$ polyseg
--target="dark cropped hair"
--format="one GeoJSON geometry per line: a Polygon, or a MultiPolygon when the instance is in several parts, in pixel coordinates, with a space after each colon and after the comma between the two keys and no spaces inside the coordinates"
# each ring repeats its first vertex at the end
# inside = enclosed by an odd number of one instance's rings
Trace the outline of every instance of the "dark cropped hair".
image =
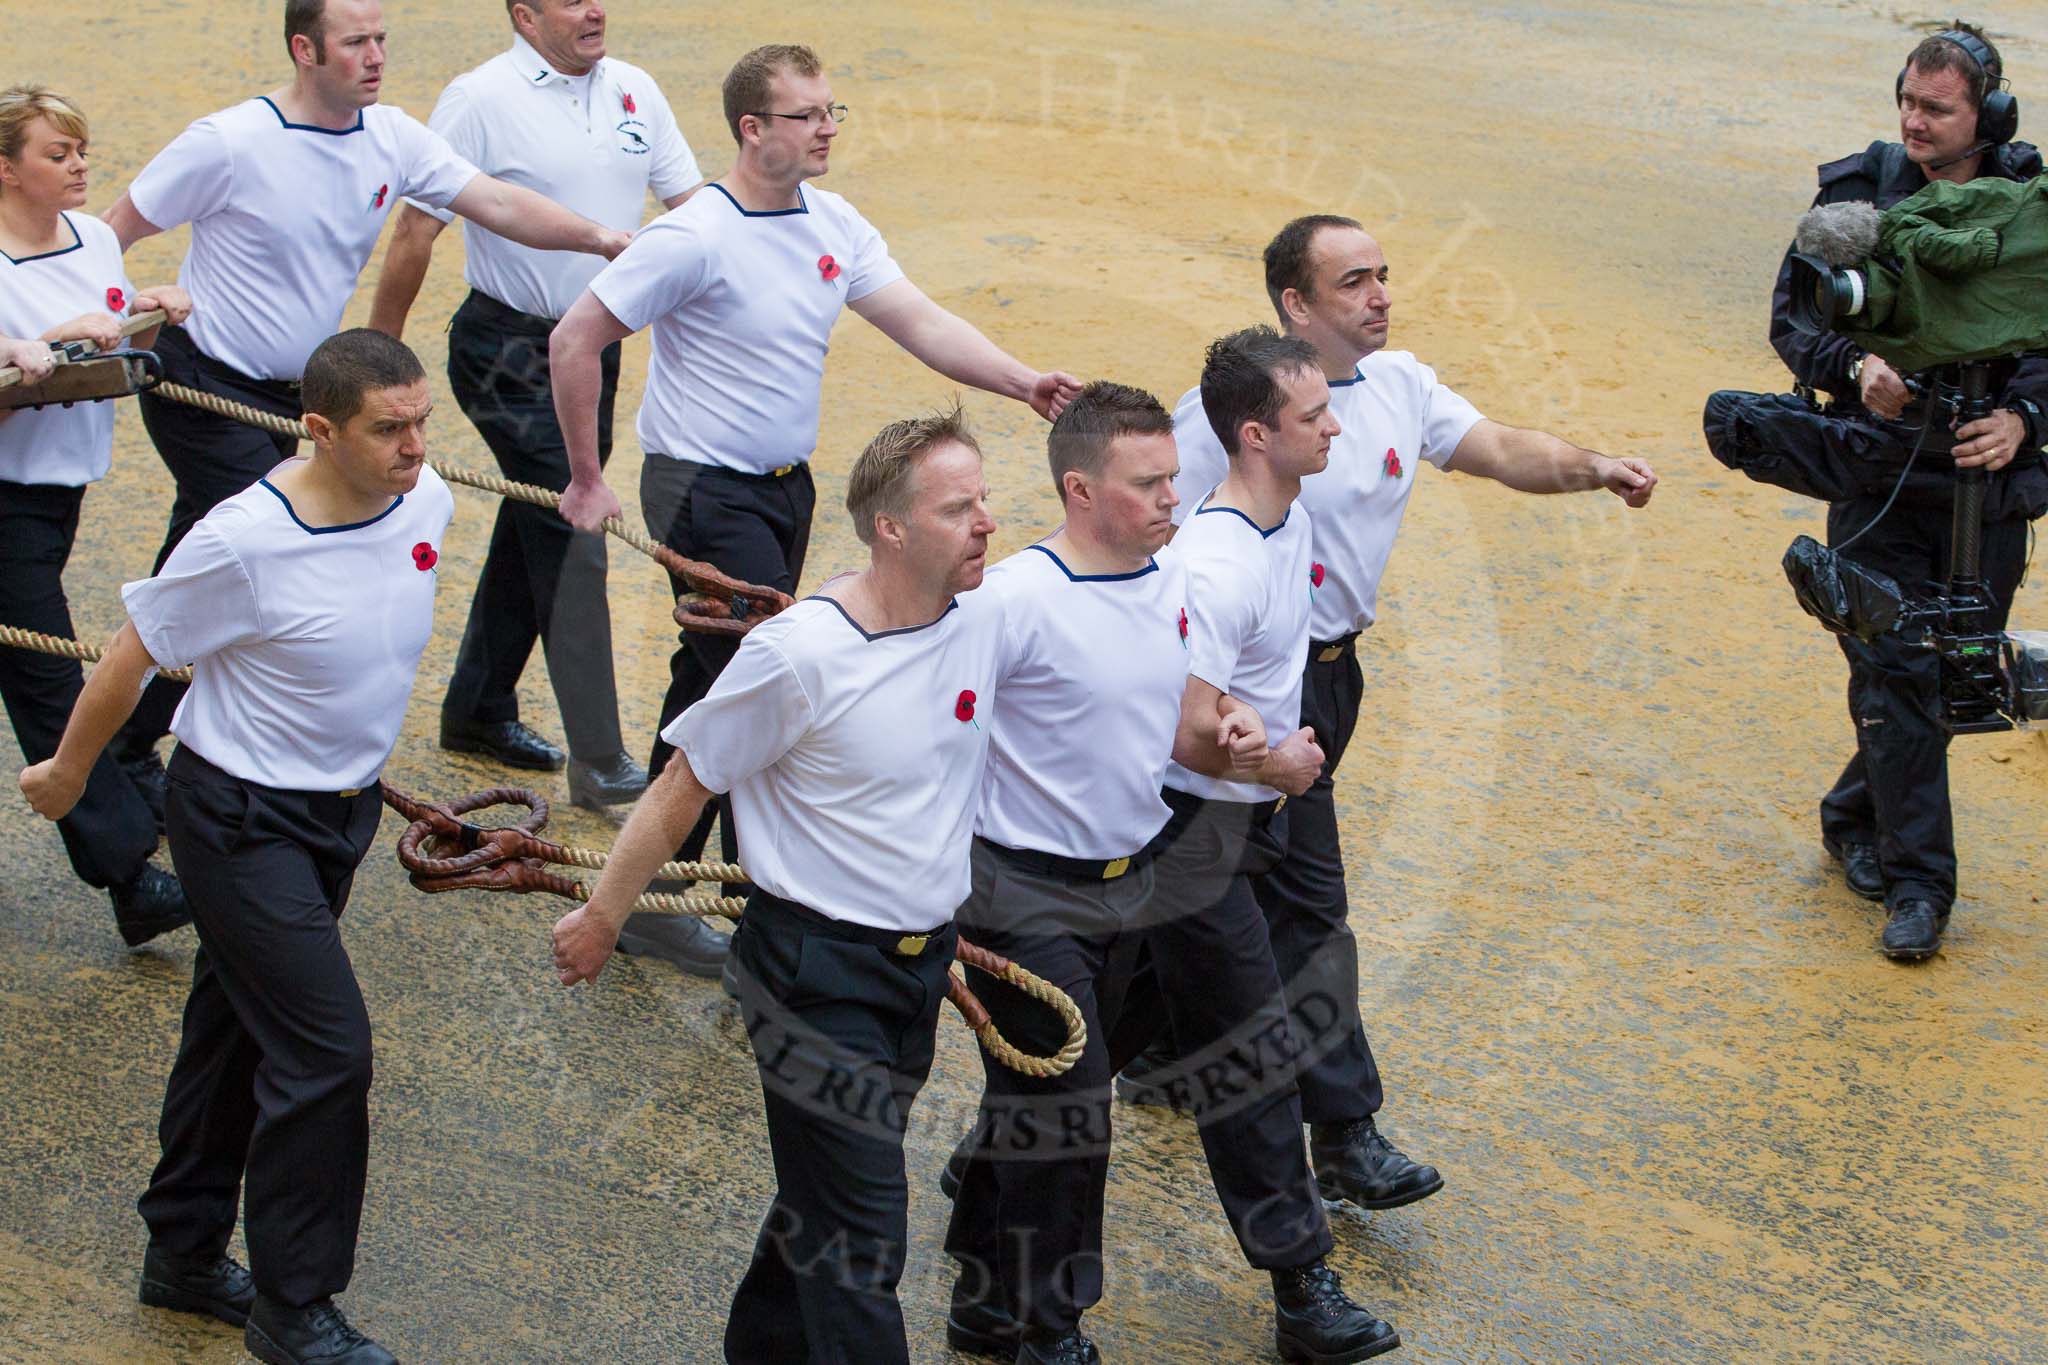
{"type": "Polygon", "coordinates": [[[1986,96],[2002,77],[2002,60],[1996,48],[1978,27],[1958,20],[1947,27],[1952,30],[1966,33],[1984,45],[1990,61],[1982,66],[1968,50],[1951,39],[1936,35],[1929,36],[1917,45],[1907,59],[1907,67],[1924,75],[1951,70],[1965,79],[1973,105],[1980,108],[1986,96]]]}
{"type": "Polygon", "coordinates": [[[316,64],[325,64],[324,36],[325,0],[286,0],[284,29],[288,52],[295,57],[292,46],[293,39],[300,35],[308,36],[314,48],[316,64]]]}
{"type": "Polygon", "coordinates": [[[1264,325],[1238,331],[1210,343],[1200,381],[1201,399],[1206,416],[1228,456],[1239,454],[1239,432],[1247,420],[1271,428],[1286,397],[1280,380],[1304,370],[1315,370],[1319,363],[1315,349],[1304,339],[1283,335],[1264,325]]]}
{"type": "Polygon", "coordinates": [[[346,330],[321,343],[307,360],[300,385],[303,411],[320,415],[338,428],[346,424],[361,408],[369,391],[417,383],[426,377],[422,364],[410,347],[384,333],[366,328],[346,330]]]}
{"type": "Polygon", "coordinates": [[[1048,458],[1056,495],[1065,498],[1063,474],[1074,469],[1091,478],[1101,475],[1112,442],[1123,436],[1172,434],[1173,418],[1154,395],[1141,389],[1108,381],[1094,381],[1085,386],[1053,423],[1048,438],[1048,458]]]}
{"type": "Polygon", "coordinates": [[[1265,283],[1270,300],[1284,327],[1288,319],[1282,305],[1282,294],[1291,287],[1306,300],[1313,298],[1313,265],[1311,251],[1316,234],[1326,228],[1363,229],[1358,220],[1334,214],[1315,214],[1296,218],[1284,226],[1266,247],[1264,253],[1265,283]]]}

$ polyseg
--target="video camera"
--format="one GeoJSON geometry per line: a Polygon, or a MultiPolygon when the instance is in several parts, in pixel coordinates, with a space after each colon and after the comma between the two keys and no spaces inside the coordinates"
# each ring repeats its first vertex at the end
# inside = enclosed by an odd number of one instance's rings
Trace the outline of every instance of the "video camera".
{"type": "MultiPolygon", "coordinates": [[[[2048,183],[1988,179],[1959,184],[1938,181],[1883,214],[1867,203],[1824,204],[1802,218],[1793,253],[1790,322],[1802,332],[1841,334],[1915,379],[1926,416],[1920,443],[1944,415],[1954,427],[1992,415],[1992,359],[2048,347],[2048,309],[2020,302],[2048,297],[2048,183]]],[[[1957,469],[1948,580],[1930,595],[1920,596],[1803,535],[1793,542],[1782,563],[1801,607],[1834,633],[1870,640],[1892,632],[1939,653],[1943,710],[1952,733],[1985,733],[2048,719],[2048,634],[1987,631],[1993,605],[1979,571],[1986,476],[1981,468],[1957,469]]]]}

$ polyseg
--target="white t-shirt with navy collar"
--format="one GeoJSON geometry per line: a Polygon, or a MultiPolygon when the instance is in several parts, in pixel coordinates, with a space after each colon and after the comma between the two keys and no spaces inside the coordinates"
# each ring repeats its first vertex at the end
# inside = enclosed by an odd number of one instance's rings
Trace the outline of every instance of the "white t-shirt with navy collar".
{"type": "MultiPolygon", "coordinates": [[[[662,91],[643,69],[607,56],[578,78],[556,71],[523,37],[515,35],[511,48],[447,85],[428,123],[461,156],[497,179],[529,188],[607,227],[630,233],[640,227],[649,190],[663,201],[690,189],[703,177],[662,91]]],[[[583,252],[534,250],[471,223],[465,225],[466,279],[471,287],[514,309],[546,318],[561,318],[605,265],[601,257],[583,252]]],[[[445,223],[455,216],[443,206],[410,201],[445,223]]]]}
{"type": "Polygon", "coordinates": [[[219,504],[191,530],[154,577],[123,585],[123,602],[146,650],[161,667],[192,665],[194,681],[172,720],[172,734],[218,768],[252,783],[293,790],[330,792],[364,788],[376,781],[399,736],[421,654],[431,632],[439,550],[454,509],[449,487],[430,469],[422,469],[417,486],[376,517],[351,525],[309,527],[268,477],[219,504]]]}
{"type": "MultiPolygon", "coordinates": [[[[17,259],[0,252],[0,335],[26,341],[82,315],[102,310],[121,318],[128,313],[133,293],[114,231],[99,218],[76,212],[63,212],[59,218],[72,245],[17,259]]],[[[20,484],[80,487],[104,477],[110,468],[115,406],[113,399],[34,409],[16,409],[0,415],[0,480],[20,484]]]]}
{"type": "MultiPolygon", "coordinates": [[[[1261,528],[1240,510],[1201,505],[1188,517],[1162,556],[1180,560],[1186,571],[1191,674],[1255,709],[1271,743],[1276,746],[1300,727],[1302,682],[1308,647],[1313,580],[1313,520],[1297,501],[1277,527],[1261,528]]],[[[1171,763],[1163,785],[1208,799],[1256,803],[1282,794],[1261,784],[1229,781],[1200,774],[1171,763]]]]}
{"type": "MultiPolygon", "coordinates": [[[[1315,524],[1314,554],[1325,570],[1312,612],[1312,638],[1327,641],[1365,630],[1375,618],[1379,585],[1423,459],[1442,468],[1482,415],[1409,352],[1382,350],[1363,358],[1351,379],[1331,382],[1331,411],[1343,429],[1332,443],[1328,468],[1304,479],[1298,505],[1309,509],[1315,524]]],[[[1205,415],[1197,387],[1182,398],[1175,411],[1175,434],[1181,463],[1179,516],[1227,477],[1228,458],[1205,415]]]]}
{"type": "Polygon", "coordinates": [[[948,922],[970,889],[970,838],[994,715],[997,674],[1005,643],[1001,599],[977,592],[963,595],[929,625],[868,634],[828,597],[806,597],[751,630],[708,694],[664,728],[661,737],[683,752],[703,786],[730,795],[741,860],[754,883],[829,917],[892,931],[921,933],[948,922]]]}
{"type": "Polygon", "coordinates": [[[1107,860],[1135,854],[1155,836],[1170,814],[1159,793],[1171,754],[1190,665],[1185,568],[1169,555],[1131,573],[1077,575],[1046,545],[1033,545],[992,567],[974,596],[991,595],[1002,600],[1009,648],[997,687],[1000,714],[991,726],[990,753],[975,833],[999,845],[1086,860],[1107,860]]]}
{"type": "Polygon", "coordinates": [[[479,172],[439,136],[395,107],[378,104],[360,110],[355,124],[341,131],[291,123],[267,97],[259,97],[197,120],[152,159],[127,191],[136,210],[149,224],[166,231],[191,222],[191,244],[179,277],[195,306],[185,327],[202,352],[255,379],[298,379],[312,350],[334,333],[389,213],[403,196],[446,207],[479,172]]]}
{"type": "Polygon", "coordinates": [[[799,188],[800,207],[773,211],[745,211],[724,187],[714,182],[646,227],[591,283],[591,292],[630,331],[652,327],[652,357],[636,426],[645,453],[761,474],[809,459],[817,443],[821,386],[830,333],[844,306],[904,277],[880,235],[843,197],[807,184],[799,188]]]}

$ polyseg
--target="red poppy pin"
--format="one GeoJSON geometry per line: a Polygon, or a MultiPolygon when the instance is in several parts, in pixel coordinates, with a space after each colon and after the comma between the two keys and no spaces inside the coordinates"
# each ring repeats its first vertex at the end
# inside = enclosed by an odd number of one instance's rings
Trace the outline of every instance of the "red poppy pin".
{"type": "Polygon", "coordinates": [[[1310,565],[1309,580],[1312,588],[1319,587],[1323,584],[1325,577],[1325,566],[1319,562],[1315,562],[1310,565]]]}
{"type": "Polygon", "coordinates": [[[962,722],[974,724],[978,730],[978,723],[975,719],[975,711],[976,693],[970,689],[961,691],[957,697],[954,712],[956,719],[962,722]]]}
{"type": "Polygon", "coordinates": [[[388,192],[388,183],[379,186],[372,198],[370,206],[372,210],[380,209],[384,206],[388,192]]]}
{"type": "Polygon", "coordinates": [[[413,547],[411,553],[417,569],[423,572],[433,570],[438,560],[437,552],[429,542],[420,542],[413,547]]]}
{"type": "Polygon", "coordinates": [[[622,104],[624,112],[630,115],[637,113],[635,100],[629,92],[622,95],[622,104]]]}
{"type": "Polygon", "coordinates": [[[1188,648],[1189,626],[1186,610],[1182,608],[1179,612],[1178,625],[1179,636],[1184,648],[1188,648]]]}
{"type": "Polygon", "coordinates": [[[116,313],[124,312],[127,306],[127,302],[123,290],[117,286],[107,288],[105,297],[108,311],[116,313]]]}
{"type": "Polygon", "coordinates": [[[818,259],[817,266],[822,279],[828,283],[834,280],[841,274],[841,268],[833,256],[828,254],[822,256],[818,259]]]}
{"type": "Polygon", "coordinates": [[[1386,453],[1384,463],[1384,472],[1387,477],[1399,478],[1402,474],[1403,467],[1395,448],[1390,447],[1386,453]]]}

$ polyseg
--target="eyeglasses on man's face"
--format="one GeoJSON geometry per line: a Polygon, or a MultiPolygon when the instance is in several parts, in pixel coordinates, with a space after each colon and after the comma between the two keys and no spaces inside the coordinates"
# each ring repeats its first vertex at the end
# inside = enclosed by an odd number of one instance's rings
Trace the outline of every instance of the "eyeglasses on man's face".
{"type": "Polygon", "coordinates": [[[791,113],[768,111],[753,111],[752,117],[769,117],[803,122],[813,126],[819,125],[828,119],[835,124],[843,124],[848,114],[848,107],[842,103],[834,103],[822,107],[791,113]]]}

